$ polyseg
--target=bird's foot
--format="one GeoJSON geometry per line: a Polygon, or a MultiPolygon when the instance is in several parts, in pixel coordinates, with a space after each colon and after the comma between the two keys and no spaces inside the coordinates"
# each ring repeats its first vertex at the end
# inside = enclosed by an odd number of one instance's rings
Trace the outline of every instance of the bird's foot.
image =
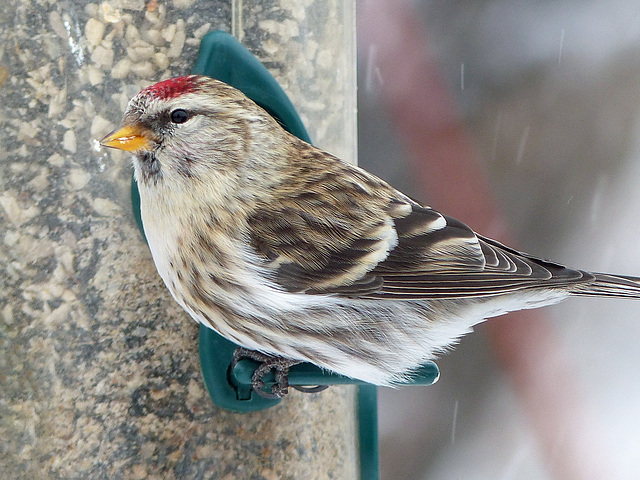
{"type": "MultiPolygon", "coordinates": [[[[256,351],[247,349],[239,346],[234,352],[231,364],[232,370],[238,362],[243,359],[249,359],[261,363],[252,375],[252,389],[261,396],[268,399],[276,399],[281,398],[288,393],[288,376],[290,367],[299,363],[300,361],[292,360],[279,356],[272,356],[256,351]],[[263,379],[266,374],[273,369],[275,382],[270,392],[264,390],[265,385],[263,379]]],[[[291,386],[297,390],[308,393],[315,393],[325,389],[329,386],[323,385],[313,387],[291,386]]]]}

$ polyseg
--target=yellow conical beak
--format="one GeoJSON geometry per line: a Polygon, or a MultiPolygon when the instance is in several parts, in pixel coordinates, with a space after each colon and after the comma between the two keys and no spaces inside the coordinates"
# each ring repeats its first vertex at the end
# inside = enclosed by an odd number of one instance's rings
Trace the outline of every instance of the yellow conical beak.
{"type": "Polygon", "coordinates": [[[147,150],[151,148],[151,143],[148,131],[141,127],[136,125],[126,125],[106,135],[99,143],[103,146],[133,152],[139,150],[147,150]]]}

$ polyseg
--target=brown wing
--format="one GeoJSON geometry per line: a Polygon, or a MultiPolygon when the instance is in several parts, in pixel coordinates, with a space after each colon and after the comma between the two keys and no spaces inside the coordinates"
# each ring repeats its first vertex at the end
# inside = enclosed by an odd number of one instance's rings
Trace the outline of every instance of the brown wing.
{"type": "Polygon", "coordinates": [[[316,173],[311,180],[297,178],[297,190],[264,207],[249,219],[249,235],[251,244],[262,257],[273,274],[273,280],[285,290],[295,292],[340,294],[353,297],[409,299],[459,297],[497,294],[545,285],[567,285],[593,280],[593,275],[534,258],[477,235],[467,226],[430,208],[422,206],[399,193],[380,180],[356,168],[346,171],[316,173]]]}

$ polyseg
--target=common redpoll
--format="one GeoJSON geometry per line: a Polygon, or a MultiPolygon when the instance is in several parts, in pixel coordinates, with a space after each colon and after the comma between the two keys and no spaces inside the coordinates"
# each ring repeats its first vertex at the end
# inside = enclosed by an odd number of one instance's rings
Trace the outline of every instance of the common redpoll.
{"type": "Polygon", "coordinates": [[[404,381],[413,370],[447,348],[479,321],[511,311],[553,304],[573,294],[640,298],[640,278],[575,270],[519,252],[477,234],[462,223],[414,201],[375,176],[310,145],[286,132],[269,114],[236,89],[202,75],[173,78],[145,88],[129,102],[121,128],[102,139],[102,145],[132,152],[145,232],[158,271],[174,298],[194,319],[245,348],[291,360],[290,364],[305,360],[335,372],[382,386],[404,381]]]}

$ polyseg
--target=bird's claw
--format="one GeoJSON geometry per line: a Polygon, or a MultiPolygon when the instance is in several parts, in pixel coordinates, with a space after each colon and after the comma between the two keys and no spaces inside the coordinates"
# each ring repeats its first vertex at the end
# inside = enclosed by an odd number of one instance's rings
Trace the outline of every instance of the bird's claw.
{"type": "Polygon", "coordinates": [[[261,396],[268,399],[277,399],[282,397],[288,393],[288,375],[290,366],[300,362],[293,362],[282,357],[269,357],[262,362],[252,375],[252,389],[261,396]],[[270,393],[264,390],[265,385],[262,378],[272,369],[274,373],[275,383],[271,388],[270,393]]]}
{"type": "MultiPolygon", "coordinates": [[[[288,375],[290,367],[301,362],[278,356],[272,356],[242,347],[238,347],[234,352],[231,364],[231,370],[235,367],[240,360],[247,358],[260,363],[258,367],[254,372],[252,376],[252,388],[256,393],[264,398],[271,399],[277,399],[281,398],[288,393],[288,375]],[[265,384],[263,380],[264,376],[272,370],[274,373],[275,383],[268,392],[264,390],[265,384]]],[[[307,393],[315,393],[325,389],[329,386],[323,385],[313,387],[291,386],[295,389],[307,393]]]]}

